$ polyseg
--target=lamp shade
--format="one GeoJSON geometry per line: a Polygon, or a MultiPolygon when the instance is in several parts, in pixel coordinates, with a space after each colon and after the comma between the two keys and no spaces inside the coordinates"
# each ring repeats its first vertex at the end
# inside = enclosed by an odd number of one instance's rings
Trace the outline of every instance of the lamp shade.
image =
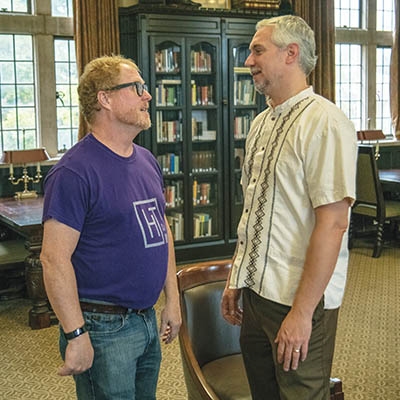
{"type": "Polygon", "coordinates": [[[37,149],[19,150],[10,150],[4,151],[2,159],[2,163],[15,164],[23,164],[27,163],[44,161],[50,158],[45,148],[35,148],[37,149]]]}

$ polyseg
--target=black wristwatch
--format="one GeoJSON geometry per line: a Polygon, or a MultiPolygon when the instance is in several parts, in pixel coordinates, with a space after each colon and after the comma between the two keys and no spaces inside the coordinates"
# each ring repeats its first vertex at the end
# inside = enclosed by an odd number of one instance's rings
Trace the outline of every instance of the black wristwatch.
{"type": "Polygon", "coordinates": [[[83,327],[78,328],[73,331],[68,333],[64,333],[64,335],[67,340],[71,340],[78,337],[79,336],[83,334],[87,331],[85,327],[85,325],[81,326],[83,327]]]}

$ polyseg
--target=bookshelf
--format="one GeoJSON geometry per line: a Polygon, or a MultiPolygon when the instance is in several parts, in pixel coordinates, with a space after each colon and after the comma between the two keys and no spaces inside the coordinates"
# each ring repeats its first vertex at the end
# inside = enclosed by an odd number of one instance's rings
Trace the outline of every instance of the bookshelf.
{"type": "Polygon", "coordinates": [[[149,131],[141,133],[138,138],[139,143],[150,149],[158,159],[164,175],[167,218],[174,236],[176,256],[179,263],[201,260],[232,257],[236,242],[236,228],[241,214],[243,199],[241,192],[240,179],[245,149],[245,140],[252,120],[263,107],[264,100],[255,92],[249,69],[243,65],[248,55],[248,48],[257,21],[275,14],[271,12],[246,13],[235,10],[214,11],[198,10],[185,11],[165,6],[133,6],[120,9],[120,26],[121,52],[137,62],[153,97],[150,107],[153,125],[149,131]]]}

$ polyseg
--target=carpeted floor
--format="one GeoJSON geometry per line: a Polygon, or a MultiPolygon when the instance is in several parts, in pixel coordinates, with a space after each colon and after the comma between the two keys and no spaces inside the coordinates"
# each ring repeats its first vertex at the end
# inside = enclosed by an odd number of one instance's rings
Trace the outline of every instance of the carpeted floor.
{"type": "MultiPolygon", "coordinates": [[[[400,248],[385,248],[379,260],[371,257],[371,249],[354,248],[351,253],[348,284],[344,302],[340,315],[335,357],[332,375],[342,378],[346,400],[396,400],[400,399],[400,276],[400,248]]],[[[57,346],[58,336],[58,328],[54,326],[46,329],[33,331],[27,325],[27,317],[30,306],[29,300],[21,299],[0,302],[0,400],[58,400],[75,398],[72,378],[61,378],[56,374],[60,363],[57,346]]],[[[178,341],[163,347],[163,358],[158,389],[158,400],[186,400],[186,394],[181,365],[178,341]]],[[[156,309],[162,305],[161,298],[156,309]]]]}
{"type": "MultiPolygon", "coordinates": [[[[58,352],[58,327],[54,326],[40,330],[31,330],[27,324],[27,318],[31,303],[29,299],[23,299],[0,302],[0,400],[53,400],[76,399],[73,379],[69,377],[61,377],[56,374],[62,362],[58,352]]],[[[181,364],[179,345],[176,339],[171,345],[163,345],[163,357],[159,381],[157,397],[160,400],[186,400],[186,391],[181,364]]],[[[161,298],[157,306],[158,312],[162,303],[161,298]]]]}
{"type": "Polygon", "coordinates": [[[400,395],[400,253],[400,248],[385,248],[381,257],[377,259],[371,257],[372,249],[366,249],[354,248],[351,253],[348,283],[343,305],[340,312],[332,376],[340,377],[343,381],[345,400],[400,400],[400,395]]]}

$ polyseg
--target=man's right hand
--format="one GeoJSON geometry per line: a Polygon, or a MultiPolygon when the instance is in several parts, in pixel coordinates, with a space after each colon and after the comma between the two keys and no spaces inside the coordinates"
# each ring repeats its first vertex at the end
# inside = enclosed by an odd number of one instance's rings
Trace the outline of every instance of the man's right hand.
{"type": "Polygon", "coordinates": [[[91,343],[90,338],[87,332],[80,336],[69,341],[66,349],[65,360],[64,364],[60,369],[58,373],[61,376],[65,376],[81,374],[87,370],[92,367],[94,356],[94,350],[91,343]]]}
{"type": "Polygon", "coordinates": [[[241,325],[242,319],[242,314],[243,312],[239,305],[239,301],[241,294],[241,289],[235,289],[225,288],[222,298],[221,305],[221,312],[224,319],[228,322],[233,325],[241,325]]]}

